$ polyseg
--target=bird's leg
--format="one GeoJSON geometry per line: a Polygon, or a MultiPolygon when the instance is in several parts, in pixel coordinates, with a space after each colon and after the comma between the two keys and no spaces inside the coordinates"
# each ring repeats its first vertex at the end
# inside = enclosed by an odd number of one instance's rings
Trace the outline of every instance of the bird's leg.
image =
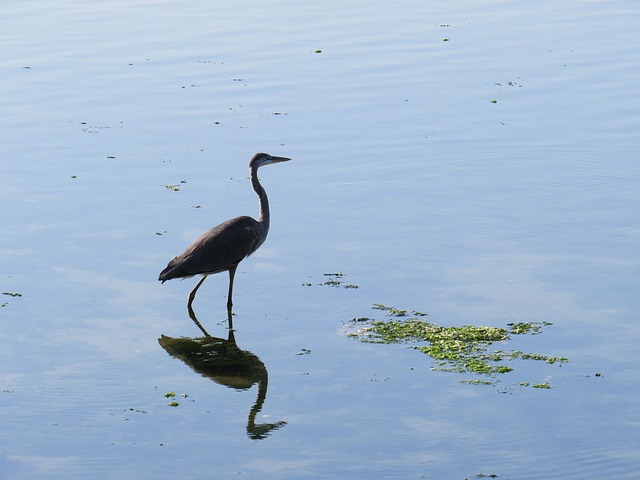
{"type": "Polygon", "coordinates": [[[192,303],[195,297],[196,292],[207,277],[207,275],[203,275],[202,279],[198,282],[194,289],[190,292],[188,299],[188,308],[189,314],[192,319],[194,319],[195,315],[195,314],[192,308],[192,303]]]}
{"type": "Polygon", "coordinates": [[[232,331],[234,330],[233,325],[233,314],[232,309],[231,307],[227,307],[228,321],[228,328],[231,332],[232,331]]]}
{"type": "Polygon", "coordinates": [[[233,326],[232,315],[232,310],[228,308],[228,329],[229,327],[228,340],[229,342],[233,342],[235,345],[235,339],[233,326]]]}
{"type": "Polygon", "coordinates": [[[233,285],[235,273],[237,268],[237,264],[232,266],[229,269],[229,287],[227,305],[228,313],[231,314],[232,304],[233,306],[232,299],[233,285]]]}

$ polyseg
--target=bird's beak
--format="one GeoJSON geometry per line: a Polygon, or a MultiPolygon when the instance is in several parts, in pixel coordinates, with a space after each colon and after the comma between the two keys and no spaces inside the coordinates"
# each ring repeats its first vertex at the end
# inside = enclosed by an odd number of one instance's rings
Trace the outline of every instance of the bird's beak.
{"type": "Polygon", "coordinates": [[[269,163],[277,163],[281,162],[290,161],[291,159],[286,157],[270,156],[269,161],[270,159],[269,163]]]}

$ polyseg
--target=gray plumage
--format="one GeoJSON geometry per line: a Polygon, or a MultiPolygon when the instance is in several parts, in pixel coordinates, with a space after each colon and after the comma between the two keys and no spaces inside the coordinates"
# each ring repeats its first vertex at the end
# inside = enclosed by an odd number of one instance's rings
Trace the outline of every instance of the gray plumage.
{"type": "Polygon", "coordinates": [[[202,273],[203,277],[189,295],[188,309],[191,316],[195,316],[191,307],[195,294],[207,275],[228,271],[230,276],[227,306],[230,311],[232,304],[233,281],[237,265],[245,258],[255,252],[266,239],[269,230],[270,216],[268,199],[265,191],[259,182],[256,171],[262,166],[291,160],[289,158],[272,156],[265,153],[257,153],[250,162],[250,179],[254,190],[258,195],[260,203],[260,212],[258,220],[243,215],[227,221],[207,231],[197,239],[181,254],[170,261],[167,266],[159,275],[159,280],[163,282],[176,278],[188,278],[202,273]]]}
{"type": "Polygon", "coordinates": [[[267,228],[259,222],[249,216],[241,216],[225,222],[207,231],[196,240],[180,255],[172,259],[161,273],[159,278],[162,282],[176,278],[187,278],[199,274],[213,274],[228,270],[231,265],[236,265],[242,260],[255,252],[266,238],[267,228]]]}

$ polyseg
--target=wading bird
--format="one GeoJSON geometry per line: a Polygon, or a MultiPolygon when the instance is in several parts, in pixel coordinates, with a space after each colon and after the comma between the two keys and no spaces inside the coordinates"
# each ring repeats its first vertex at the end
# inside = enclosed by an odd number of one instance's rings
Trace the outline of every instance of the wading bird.
{"type": "Polygon", "coordinates": [[[238,265],[242,260],[256,251],[265,240],[268,233],[270,220],[269,205],[266,192],[259,182],[257,171],[262,166],[291,160],[289,158],[273,156],[265,153],[257,153],[250,162],[250,181],[259,198],[260,208],[258,221],[248,216],[240,216],[227,221],[209,230],[197,239],[180,255],[172,259],[164,270],[159,274],[159,281],[164,282],[176,278],[187,278],[199,274],[204,275],[189,295],[188,304],[188,310],[191,318],[196,317],[191,306],[197,291],[208,275],[225,271],[229,271],[229,285],[227,301],[227,310],[231,312],[234,276],[238,265]]]}

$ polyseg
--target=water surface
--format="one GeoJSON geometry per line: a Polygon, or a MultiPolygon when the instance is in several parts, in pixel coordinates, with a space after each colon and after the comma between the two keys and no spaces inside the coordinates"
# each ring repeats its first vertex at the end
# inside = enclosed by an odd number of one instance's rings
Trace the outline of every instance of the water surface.
{"type": "MultiPolygon", "coordinates": [[[[471,478],[485,474],[512,479],[635,478],[640,467],[637,370],[639,261],[638,70],[639,10],[634,2],[455,2],[348,3],[115,1],[97,4],[68,0],[55,4],[34,0],[5,7],[0,25],[2,86],[0,127],[2,220],[0,337],[2,341],[0,469],[8,478],[232,478],[471,478]],[[266,244],[237,270],[234,312],[237,348],[255,356],[268,372],[268,392],[253,423],[282,425],[258,440],[248,430],[260,389],[251,377],[236,389],[199,373],[161,347],[158,339],[203,336],[186,313],[186,298],[196,279],[159,284],[155,279],[168,260],[204,230],[237,214],[257,215],[257,202],[248,182],[247,163],[256,150],[292,157],[294,161],[260,171],[272,205],[272,229],[266,244]],[[547,366],[521,362],[495,386],[461,384],[464,375],[433,371],[429,358],[405,346],[361,344],[343,333],[352,318],[383,316],[370,308],[375,302],[425,312],[438,324],[504,325],[509,322],[544,321],[554,323],[541,335],[514,340],[516,348],[569,358],[568,364],[547,366]],[[323,285],[327,273],[341,273],[351,289],[323,285]],[[522,381],[549,382],[551,390],[520,387],[522,381]]],[[[225,274],[205,281],[194,306],[209,334],[226,339],[225,274]]]]}

